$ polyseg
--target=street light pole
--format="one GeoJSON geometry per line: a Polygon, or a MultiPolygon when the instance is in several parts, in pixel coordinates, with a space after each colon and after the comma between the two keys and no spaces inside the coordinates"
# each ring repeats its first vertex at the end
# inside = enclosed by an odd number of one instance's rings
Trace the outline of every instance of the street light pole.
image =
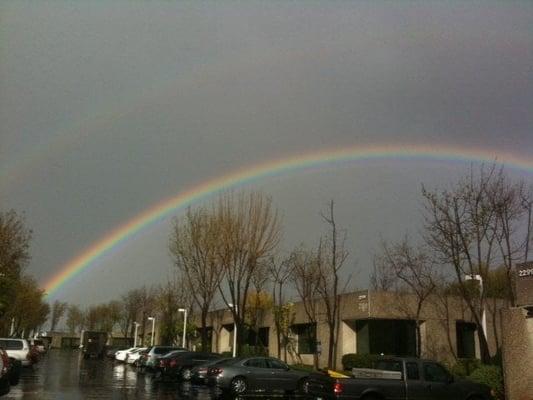
{"type": "Polygon", "coordinates": [[[184,323],[183,332],[182,343],[182,347],[185,348],[186,346],[186,337],[187,319],[187,309],[183,308],[178,309],[179,312],[183,312],[184,314],[184,323]]]}
{"type": "MultiPolygon", "coordinates": [[[[234,319],[234,323],[233,342],[233,358],[237,357],[236,356],[237,344],[237,322],[235,316],[234,319]]],[[[238,309],[237,305],[232,305],[234,304],[230,303],[227,305],[231,308],[234,308],[235,312],[235,315],[238,311],[238,309]]]]}
{"type": "Polygon", "coordinates": [[[483,280],[480,274],[470,274],[465,276],[465,280],[475,280],[479,281],[480,287],[480,293],[482,304],[481,303],[482,309],[482,329],[486,340],[487,338],[487,331],[486,314],[483,299],[484,292],[483,289],[483,280]]]}
{"type": "Polygon", "coordinates": [[[136,322],[134,322],[135,329],[134,332],[134,343],[133,347],[137,347],[138,330],[138,328],[140,324],[136,322]]]}
{"type": "Polygon", "coordinates": [[[152,321],[152,329],[151,342],[151,346],[154,346],[155,328],[155,317],[148,317],[148,320],[151,321],[152,321]]]}

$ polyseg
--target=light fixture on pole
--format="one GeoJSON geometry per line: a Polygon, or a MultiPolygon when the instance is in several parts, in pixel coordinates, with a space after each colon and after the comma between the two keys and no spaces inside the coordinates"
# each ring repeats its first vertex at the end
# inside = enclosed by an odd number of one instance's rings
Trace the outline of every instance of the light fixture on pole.
{"type": "Polygon", "coordinates": [[[186,346],[186,337],[187,319],[187,309],[183,308],[179,308],[178,311],[184,313],[184,321],[183,330],[182,347],[185,348],[186,346]]]}
{"type": "Polygon", "coordinates": [[[148,317],[148,320],[151,321],[152,321],[152,327],[151,342],[151,346],[154,346],[155,328],[155,317],[148,317]]]}
{"type": "MultiPolygon", "coordinates": [[[[236,356],[237,344],[237,324],[235,316],[234,319],[234,323],[233,342],[233,358],[237,357],[236,356]]],[[[235,312],[235,315],[238,311],[238,306],[231,303],[227,303],[230,308],[234,308],[235,312]]]]}
{"type": "MultiPolygon", "coordinates": [[[[479,281],[480,287],[480,293],[481,301],[483,301],[483,294],[484,296],[483,287],[483,280],[480,274],[470,274],[465,276],[465,281],[471,280],[475,280],[479,281]]],[[[482,308],[482,328],[485,338],[486,340],[487,338],[487,334],[486,317],[485,308],[483,303],[481,304],[482,308]]]]}
{"type": "Polygon", "coordinates": [[[134,322],[135,329],[134,332],[134,342],[133,347],[137,347],[138,330],[138,328],[140,324],[136,322],[134,322]]]}

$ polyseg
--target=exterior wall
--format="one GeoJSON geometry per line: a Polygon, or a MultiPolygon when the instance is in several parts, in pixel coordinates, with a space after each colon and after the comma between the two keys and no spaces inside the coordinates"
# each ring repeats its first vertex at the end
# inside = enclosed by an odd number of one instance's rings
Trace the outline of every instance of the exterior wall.
{"type": "Polygon", "coordinates": [[[502,323],[506,328],[503,332],[503,365],[506,393],[506,398],[512,400],[533,400],[533,369],[531,363],[533,359],[533,318],[526,318],[527,311],[523,308],[512,308],[501,311],[502,319],[502,323]]]}
{"type": "MultiPolygon", "coordinates": [[[[344,354],[357,352],[357,337],[355,325],[357,320],[370,319],[414,319],[416,303],[415,297],[407,294],[399,294],[391,292],[377,292],[364,290],[343,295],[341,301],[340,320],[340,329],[338,334],[336,363],[338,368],[342,368],[341,359],[344,354]]],[[[450,363],[454,362],[457,351],[456,328],[456,321],[472,322],[471,314],[462,300],[456,297],[449,297],[448,302],[448,319],[444,307],[436,298],[429,298],[424,305],[421,314],[421,342],[422,356],[439,360],[450,363]]],[[[233,324],[231,313],[227,310],[218,310],[211,313],[209,320],[213,329],[213,351],[231,351],[231,347],[228,343],[230,333],[223,326],[233,324]]],[[[325,320],[325,310],[317,303],[317,341],[321,341],[322,353],[318,356],[319,366],[327,365],[328,341],[328,329],[325,320]]],[[[258,326],[263,327],[269,327],[269,352],[271,356],[278,356],[275,326],[272,313],[266,313],[258,326]]],[[[498,314],[494,322],[489,312],[487,314],[487,320],[489,349],[493,355],[497,349],[495,334],[501,342],[501,332],[498,314]]],[[[302,303],[295,303],[293,310],[293,324],[303,324],[309,322],[302,303]]],[[[287,362],[292,363],[302,362],[306,364],[313,364],[313,355],[305,354],[298,357],[288,357],[287,362]]],[[[497,300],[498,307],[503,307],[503,302],[497,300]]],[[[284,353],[282,349],[280,358],[284,359],[284,353]]]]}

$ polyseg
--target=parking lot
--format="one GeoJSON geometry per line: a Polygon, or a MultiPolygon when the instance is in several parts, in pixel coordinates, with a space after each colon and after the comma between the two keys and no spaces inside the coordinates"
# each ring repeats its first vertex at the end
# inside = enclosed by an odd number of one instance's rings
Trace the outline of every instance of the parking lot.
{"type": "Polygon", "coordinates": [[[24,369],[19,385],[11,388],[11,392],[1,399],[55,400],[60,399],[70,400],[85,399],[206,399],[211,399],[219,397],[214,389],[197,385],[160,382],[154,380],[150,374],[137,374],[135,368],[109,360],[83,360],[76,351],[53,350],[44,356],[40,363],[33,367],[24,369]]]}

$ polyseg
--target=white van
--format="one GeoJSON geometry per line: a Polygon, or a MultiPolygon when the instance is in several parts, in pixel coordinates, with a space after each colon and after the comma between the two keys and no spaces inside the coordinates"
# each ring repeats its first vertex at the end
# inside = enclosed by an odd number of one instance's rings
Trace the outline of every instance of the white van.
{"type": "Polygon", "coordinates": [[[26,339],[12,338],[0,338],[0,347],[4,349],[7,353],[9,357],[20,361],[23,366],[28,366],[32,364],[30,357],[30,345],[26,339]]]}

